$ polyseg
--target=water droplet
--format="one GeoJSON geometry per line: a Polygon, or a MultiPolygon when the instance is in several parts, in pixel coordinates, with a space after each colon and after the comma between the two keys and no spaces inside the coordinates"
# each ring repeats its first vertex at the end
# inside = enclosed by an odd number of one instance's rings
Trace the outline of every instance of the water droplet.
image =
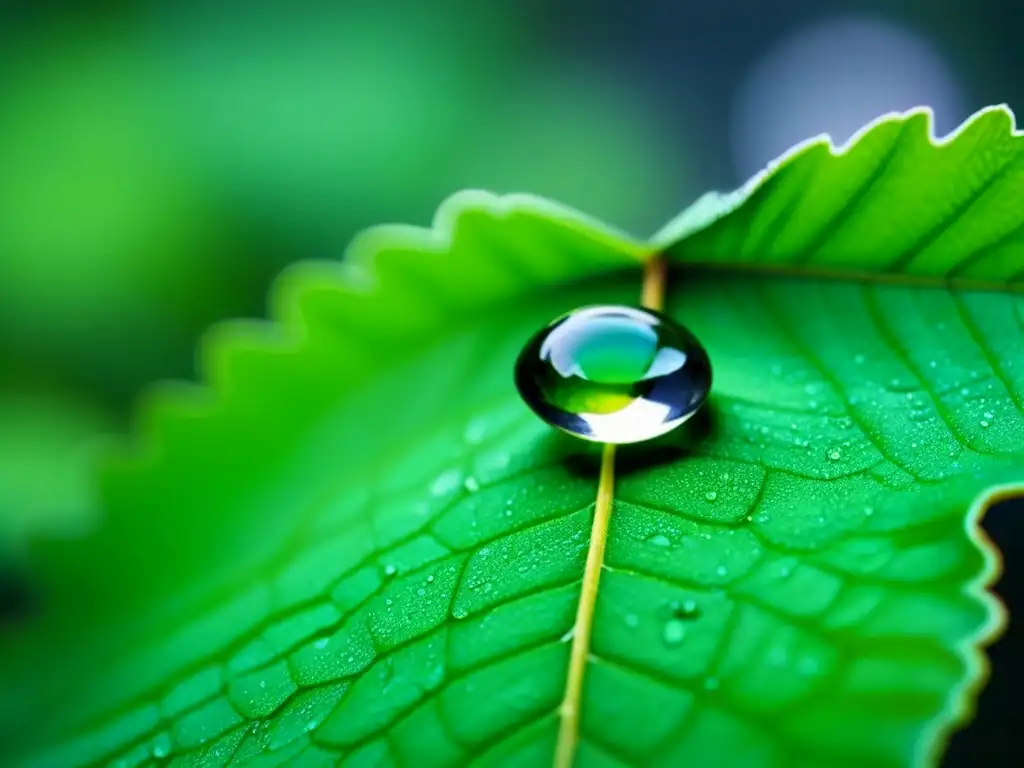
{"type": "Polygon", "coordinates": [[[834,448],[829,451],[828,456],[829,460],[834,461],[839,461],[842,455],[840,449],[834,448]]]}
{"type": "Polygon", "coordinates": [[[456,469],[449,469],[439,475],[432,483],[429,490],[432,496],[437,497],[443,496],[449,493],[458,487],[462,479],[462,474],[460,470],[456,469]]]}
{"type": "Polygon", "coordinates": [[[991,412],[987,411],[983,413],[984,418],[989,419],[993,419],[995,415],[991,412]]]}
{"type": "Polygon", "coordinates": [[[431,583],[435,580],[435,576],[433,574],[426,576],[426,582],[431,583]]]}
{"type": "Polygon", "coordinates": [[[863,513],[866,516],[872,516],[874,513],[874,509],[869,506],[864,508],[863,513]]]}
{"type": "Polygon", "coordinates": [[[170,738],[166,733],[161,733],[155,738],[151,748],[152,755],[158,759],[166,757],[170,754],[172,746],[170,738]]]}
{"type": "Polygon", "coordinates": [[[728,574],[728,570],[726,566],[722,565],[718,565],[716,569],[716,574],[720,576],[724,576],[728,574]]]}
{"type": "Polygon", "coordinates": [[[990,422],[986,420],[981,420],[979,423],[982,428],[986,428],[990,426],[990,422]]]}
{"type": "Polygon", "coordinates": [[[864,363],[866,358],[863,354],[856,354],[853,359],[855,364],[859,365],[864,363]]]}
{"type": "Polygon", "coordinates": [[[473,476],[467,476],[464,481],[463,484],[466,490],[471,493],[474,493],[480,489],[479,482],[473,476]]]}
{"type": "Polygon", "coordinates": [[[644,309],[608,305],[581,308],[559,318],[530,339],[516,362],[515,382],[523,399],[544,421],[584,439],[613,443],[641,442],[662,435],[683,423],[704,403],[711,385],[711,366],[703,346],[689,331],[662,314],[644,309]]]}
{"type": "Polygon", "coordinates": [[[388,563],[384,567],[384,575],[387,577],[392,577],[396,575],[397,571],[397,567],[393,564],[388,563]]]}
{"type": "Polygon", "coordinates": [[[470,421],[467,425],[463,435],[466,442],[472,445],[480,444],[486,436],[487,430],[487,424],[485,420],[478,418],[470,421]]]}
{"type": "Polygon", "coordinates": [[[638,615],[631,613],[624,615],[624,621],[627,627],[633,628],[637,627],[639,623],[638,615]]]}
{"type": "Polygon", "coordinates": [[[425,596],[426,592],[427,591],[423,588],[418,588],[416,594],[419,596],[425,596]]]}
{"type": "Polygon", "coordinates": [[[315,641],[313,645],[316,649],[321,650],[325,648],[329,644],[330,638],[325,637],[315,641]]]}
{"type": "Polygon", "coordinates": [[[705,493],[705,498],[708,502],[712,502],[716,500],[718,495],[716,491],[710,490],[705,493]]]}
{"type": "Polygon", "coordinates": [[[671,646],[677,646],[682,643],[685,637],[687,629],[687,625],[682,621],[678,619],[671,619],[664,624],[662,637],[666,645],[671,646]]]}
{"type": "Polygon", "coordinates": [[[806,676],[812,675],[818,671],[819,667],[817,659],[810,657],[805,657],[798,662],[797,668],[800,673],[806,676]]]}
{"type": "Polygon", "coordinates": [[[647,542],[658,547],[669,547],[672,542],[668,537],[662,534],[655,534],[647,539],[647,542]]]}

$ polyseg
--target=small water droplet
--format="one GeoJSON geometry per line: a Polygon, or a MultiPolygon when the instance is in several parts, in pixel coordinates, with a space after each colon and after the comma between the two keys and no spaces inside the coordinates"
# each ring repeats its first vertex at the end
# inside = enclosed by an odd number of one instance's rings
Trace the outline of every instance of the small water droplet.
{"type": "Polygon", "coordinates": [[[817,672],[819,668],[819,664],[816,658],[810,657],[805,657],[799,661],[797,667],[799,672],[804,675],[807,676],[811,675],[817,672]]]}
{"type": "Polygon", "coordinates": [[[450,469],[441,473],[431,484],[429,488],[430,494],[435,497],[443,496],[449,493],[458,487],[462,479],[462,474],[460,470],[456,469],[450,469]]]}
{"type": "Polygon", "coordinates": [[[856,354],[853,359],[855,364],[859,365],[864,363],[866,358],[863,354],[856,354]]]}
{"type": "Polygon", "coordinates": [[[455,605],[452,610],[452,614],[453,618],[458,619],[462,619],[468,616],[468,612],[464,607],[460,605],[455,605]]]}
{"type": "Polygon", "coordinates": [[[970,391],[968,387],[961,387],[960,392],[961,396],[966,397],[970,394],[970,391]]]}
{"type": "Polygon", "coordinates": [[[982,428],[986,428],[990,426],[990,422],[986,420],[981,420],[979,423],[982,428]]]}
{"type": "Polygon", "coordinates": [[[685,637],[687,629],[687,624],[678,619],[670,619],[664,625],[662,636],[665,644],[671,647],[677,646],[681,644],[685,637]]]}
{"type": "Polygon", "coordinates": [[[384,575],[387,577],[392,577],[396,575],[397,571],[397,567],[393,564],[388,563],[384,567],[384,575]]]}
{"type": "Polygon", "coordinates": [[[995,415],[991,412],[987,411],[983,413],[984,418],[989,419],[993,419],[995,415]]]}
{"type": "Polygon", "coordinates": [[[485,420],[481,418],[477,418],[470,421],[466,427],[463,436],[466,442],[472,445],[480,444],[484,439],[487,431],[487,424],[485,420]]]}
{"type": "Polygon", "coordinates": [[[427,591],[423,588],[418,588],[416,594],[419,596],[425,596],[426,592],[427,591]]]}
{"type": "Polygon", "coordinates": [[[585,439],[609,443],[631,443],[653,439],[679,426],[697,411],[707,397],[711,382],[711,369],[707,354],[697,338],[673,320],[657,312],[624,306],[605,305],[581,308],[559,318],[531,338],[517,360],[515,372],[516,385],[525,402],[546,422],[585,439]]]}
{"type": "Polygon", "coordinates": [[[864,508],[863,513],[864,515],[869,517],[873,515],[875,510],[871,507],[869,506],[864,508]]]}
{"type": "Polygon", "coordinates": [[[828,456],[829,460],[834,461],[839,461],[842,455],[840,449],[834,448],[829,451],[828,456]]]}
{"type": "Polygon", "coordinates": [[[321,650],[325,648],[329,644],[330,638],[326,637],[316,640],[313,645],[316,649],[321,650]]]}
{"type": "Polygon", "coordinates": [[[724,576],[728,574],[728,570],[726,566],[722,565],[718,565],[716,569],[716,574],[720,576],[724,576]]]}
{"type": "Polygon", "coordinates": [[[646,541],[651,545],[659,547],[669,547],[672,543],[668,537],[662,534],[656,534],[649,537],[646,541]]]}
{"type": "Polygon", "coordinates": [[[426,581],[431,584],[435,579],[435,575],[431,574],[426,577],[426,581]]]}
{"type": "Polygon", "coordinates": [[[467,476],[463,482],[463,484],[466,490],[471,493],[474,493],[480,489],[480,485],[474,476],[467,476]]]}
{"type": "Polygon", "coordinates": [[[152,755],[156,758],[160,759],[166,757],[170,754],[172,746],[170,738],[166,733],[161,733],[155,738],[151,748],[152,755]]]}
{"type": "Polygon", "coordinates": [[[936,360],[930,360],[928,364],[930,368],[936,368],[938,364],[936,360]]]}
{"type": "Polygon", "coordinates": [[[631,613],[629,613],[624,616],[624,621],[626,625],[631,628],[634,628],[638,626],[639,622],[638,615],[631,613]]]}
{"type": "Polygon", "coordinates": [[[714,502],[717,498],[718,495],[716,491],[712,490],[708,490],[704,495],[705,499],[709,502],[714,502]]]}

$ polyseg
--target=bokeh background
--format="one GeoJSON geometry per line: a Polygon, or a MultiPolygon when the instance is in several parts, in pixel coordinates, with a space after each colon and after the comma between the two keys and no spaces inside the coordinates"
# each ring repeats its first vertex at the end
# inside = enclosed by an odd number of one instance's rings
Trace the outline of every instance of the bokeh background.
{"type": "MultiPolygon", "coordinates": [[[[534,192],[580,208],[642,236],[651,233],[705,189],[735,187],[792,144],[825,131],[841,142],[878,114],[929,103],[941,135],[986,104],[1024,105],[1024,5],[1017,0],[805,0],[700,2],[583,0],[370,0],[261,2],[0,0],[0,564],[0,617],[16,614],[18,559],[27,537],[73,533],[95,524],[85,463],[100,437],[126,429],[132,402],[148,381],[192,377],[197,335],[218,318],[263,316],[267,286],[282,266],[301,258],[338,257],[355,231],[372,224],[394,221],[427,224],[438,202],[458,187],[534,192]]],[[[983,695],[979,722],[954,741],[948,765],[1024,765],[1024,747],[1011,744],[1024,719],[1016,696],[1024,683],[1021,634],[1014,626],[993,652],[995,679],[983,695]]],[[[987,523],[1009,561],[1000,590],[1012,608],[1024,610],[1023,507],[1002,506],[987,523]]]]}

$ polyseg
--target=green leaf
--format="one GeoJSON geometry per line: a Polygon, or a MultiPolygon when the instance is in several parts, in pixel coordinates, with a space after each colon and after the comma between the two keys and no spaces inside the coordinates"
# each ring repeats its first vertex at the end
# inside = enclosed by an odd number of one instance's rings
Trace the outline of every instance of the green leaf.
{"type": "Polygon", "coordinates": [[[96,440],[111,428],[111,418],[95,405],[56,391],[50,391],[23,383],[6,383],[0,390],[0,563],[9,555],[17,553],[30,535],[80,535],[97,523],[90,457],[96,440]]]}
{"type": "MultiPolygon", "coordinates": [[[[642,260],[654,248],[540,199],[463,193],[444,204],[431,231],[391,226],[360,237],[345,264],[304,265],[284,275],[275,294],[273,325],[221,328],[204,347],[206,387],[157,395],[143,412],[140,443],[104,474],[107,525],[85,543],[50,545],[36,553],[47,601],[0,646],[0,738],[15,765],[143,764],[173,756],[172,764],[543,765],[552,761],[597,483],[593,448],[554,433],[531,416],[512,388],[511,366],[525,338],[556,314],[588,302],[637,302],[642,260]]],[[[1024,259],[1009,234],[1024,215],[1014,210],[1024,178],[1010,115],[997,108],[980,114],[941,148],[929,141],[923,113],[883,119],[840,157],[813,143],[733,198],[710,198],[653,242],[693,266],[671,271],[667,309],[703,338],[715,367],[715,389],[701,420],[660,445],[622,451],[580,709],[577,765],[911,765],[936,760],[946,733],[966,716],[984,668],[979,646],[1000,626],[998,604],[982,589],[994,573],[994,554],[974,525],[983,505],[1024,476],[1024,371],[1024,306],[1012,287],[1024,259]],[[877,172],[883,138],[900,136],[885,173],[877,172]],[[758,257],[783,276],[738,268],[758,257]],[[850,276],[807,277],[825,266],[850,276]]]]}

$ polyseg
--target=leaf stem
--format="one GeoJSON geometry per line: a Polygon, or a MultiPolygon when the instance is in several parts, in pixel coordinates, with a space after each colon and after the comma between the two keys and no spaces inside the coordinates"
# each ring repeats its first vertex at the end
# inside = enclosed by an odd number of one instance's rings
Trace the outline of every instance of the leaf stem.
{"type": "Polygon", "coordinates": [[[663,309],[665,288],[667,276],[667,263],[665,257],[661,254],[656,254],[649,258],[645,266],[641,297],[641,304],[645,307],[659,311],[663,309]]]}
{"type": "MultiPolygon", "coordinates": [[[[615,445],[610,443],[603,446],[599,480],[589,546],[575,621],[570,634],[572,643],[564,696],[559,709],[560,724],[554,759],[554,768],[573,768],[579,737],[580,706],[584,676],[588,660],[593,621],[610,520],[613,506],[615,445]]],[[[657,310],[663,308],[667,266],[663,256],[659,254],[650,257],[645,266],[641,302],[646,307],[657,310]]]]}

